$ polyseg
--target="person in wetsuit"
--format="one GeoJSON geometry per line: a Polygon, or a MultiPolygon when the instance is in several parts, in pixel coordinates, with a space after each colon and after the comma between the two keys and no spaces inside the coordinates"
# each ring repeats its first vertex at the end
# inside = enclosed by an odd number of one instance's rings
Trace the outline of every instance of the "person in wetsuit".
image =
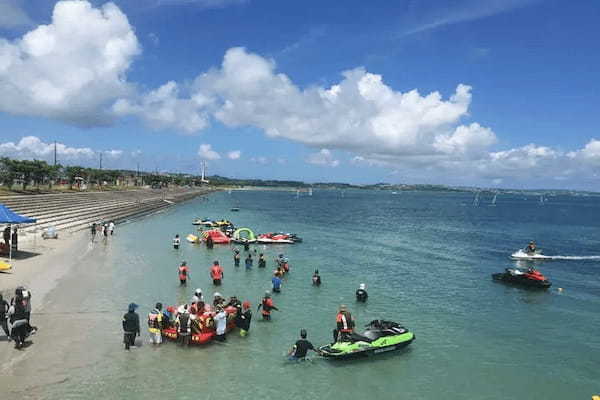
{"type": "Polygon", "coordinates": [[[173,247],[175,250],[179,249],[180,243],[180,239],[179,234],[176,234],[173,240],[173,247]]]}
{"type": "Polygon", "coordinates": [[[294,345],[291,349],[288,354],[289,360],[294,361],[301,361],[305,360],[308,350],[311,350],[318,353],[318,350],[314,348],[313,344],[307,340],[307,333],[305,329],[301,329],[300,334],[300,338],[294,345]]]}
{"type": "Polygon", "coordinates": [[[251,254],[249,253],[245,260],[245,267],[248,271],[248,269],[252,269],[253,264],[253,260],[251,254]]]}
{"type": "Polygon", "coordinates": [[[235,249],[234,252],[234,257],[233,255],[234,262],[234,266],[239,268],[240,264],[241,257],[238,249],[235,249]]]}
{"type": "Polygon", "coordinates": [[[213,249],[214,245],[214,242],[211,236],[209,234],[206,239],[206,245],[207,249],[213,249]]]}
{"type": "Polygon", "coordinates": [[[368,298],[368,294],[366,290],[366,285],[363,283],[361,283],[356,291],[355,296],[356,294],[356,300],[359,302],[366,302],[368,298]]]}
{"type": "Polygon", "coordinates": [[[130,303],[128,307],[128,312],[123,316],[122,325],[124,333],[124,339],[125,349],[129,350],[131,346],[135,346],[135,337],[140,335],[140,328],[139,315],[135,311],[138,306],[134,303],[130,303]]]}
{"type": "Polygon", "coordinates": [[[321,284],[321,278],[318,270],[315,270],[313,275],[312,276],[312,284],[316,286],[320,286],[321,284]]]}
{"type": "Polygon", "coordinates": [[[237,308],[237,312],[235,322],[236,326],[240,329],[240,336],[245,337],[249,330],[252,317],[251,305],[249,301],[243,301],[242,306],[237,308]]]}
{"type": "Polygon", "coordinates": [[[266,259],[263,253],[260,253],[258,263],[258,268],[266,268],[266,259]]]}

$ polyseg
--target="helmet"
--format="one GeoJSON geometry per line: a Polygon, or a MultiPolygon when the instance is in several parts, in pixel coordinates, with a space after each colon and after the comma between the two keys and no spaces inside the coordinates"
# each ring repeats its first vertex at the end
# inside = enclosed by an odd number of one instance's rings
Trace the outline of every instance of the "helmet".
{"type": "Polygon", "coordinates": [[[300,335],[302,338],[306,338],[307,336],[307,331],[305,329],[301,329],[300,331],[300,335]]]}
{"type": "Polygon", "coordinates": [[[219,263],[218,259],[217,261],[216,259],[213,264],[216,265],[220,264],[219,263]]]}
{"type": "Polygon", "coordinates": [[[194,295],[191,299],[191,303],[197,303],[199,301],[199,297],[194,295]]]}
{"type": "Polygon", "coordinates": [[[215,292],[213,296],[214,298],[221,297],[223,296],[218,292],[215,292]]]}
{"type": "Polygon", "coordinates": [[[136,308],[138,308],[138,305],[134,303],[130,303],[128,307],[128,311],[131,312],[135,311],[136,308]]]}
{"type": "Polygon", "coordinates": [[[363,283],[362,283],[359,285],[359,289],[364,290],[366,289],[366,285],[363,283]]]}
{"type": "Polygon", "coordinates": [[[347,311],[347,309],[346,305],[342,304],[341,306],[340,304],[339,310],[342,311],[347,311]]]}
{"type": "Polygon", "coordinates": [[[157,302],[155,306],[156,309],[161,310],[162,308],[162,304],[163,303],[157,302]]]}
{"type": "Polygon", "coordinates": [[[181,265],[185,265],[188,263],[186,261],[182,261],[181,264],[181,265]]]}
{"type": "Polygon", "coordinates": [[[195,291],[195,295],[199,297],[203,296],[202,295],[202,290],[199,288],[198,287],[195,291]]]}
{"type": "Polygon", "coordinates": [[[271,295],[270,291],[266,290],[268,291],[265,291],[265,297],[271,297],[271,295]]]}
{"type": "Polygon", "coordinates": [[[249,309],[251,307],[251,303],[248,301],[244,301],[242,304],[243,309],[249,309]]]}

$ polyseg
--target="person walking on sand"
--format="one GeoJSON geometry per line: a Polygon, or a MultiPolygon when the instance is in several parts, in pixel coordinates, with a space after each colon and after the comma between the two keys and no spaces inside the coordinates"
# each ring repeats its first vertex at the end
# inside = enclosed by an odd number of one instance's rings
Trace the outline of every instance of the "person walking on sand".
{"type": "Polygon", "coordinates": [[[108,225],[107,223],[103,223],[102,227],[102,231],[104,238],[105,242],[107,240],[108,236],[108,225]]]}
{"type": "Polygon", "coordinates": [[[114,233],[115,223],[112,221],[111,220],[108,226],[111,237],[114,233]]]}
{"type": "Polygon", "coordinates": [[[140,336],[140,328],[139,315],[135,311],[138,306],[134,303],[130,303],[128,307],[128,311],[123,317],[122,325],[124,333],[124,339],[125,349],[129,350],[131,346],[135,347],[135,340],[136,336],[140,336]]]}
{"type": "Polygon", "coordinates": [[[176,250],[178,250],[180,245],[180,239],[179,234],[176,234],[174,238],[173,239],[173,248],[176,250]]]}
{"type": "Polygon", "coordinates": [[[180,286],[185,286],[187,283],[187,279],[189,275],[189,268],[187,265],[186,261],[182,261],[181,265],[178,268],[178,273],[180,282],[180,286]]]}
{"type": "Polygon", "coordinates": [[[6,226],[3,232],[3,239],[5,243],[7,250],[9,245],[10,240],[11,232],[10,226],[6,226]]]}
{"type": "Polygon", "coordinates": [[[91,242],[94,242],[97,232],[97,227],[96,223],[92,223],[90,230],[91,234],[91,242]]]}
{"type": "Polygon", "coordinates": [[[1,326],[9,341],[11,340],[7,322],[9,307],[9,306],[8,302],[4,300],[1,293],[0,294],[0,326],[1,326]]]}

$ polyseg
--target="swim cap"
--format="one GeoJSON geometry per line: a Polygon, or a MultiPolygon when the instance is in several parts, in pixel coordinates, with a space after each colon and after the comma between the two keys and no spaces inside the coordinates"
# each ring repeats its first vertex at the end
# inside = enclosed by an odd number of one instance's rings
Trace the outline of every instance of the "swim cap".
{"type": "Polygon", "coordinates": [[[215,297],[213,298],[222,297],[222,296],[219,292],[215,292],[213,296],[215,297]]]}
{"type": "Polygon", "coordinates": [[[201,297],[202,293],[202,290],[199,288],[198,287],[195,291],[196,296],[201,297]]]}
{"type": "Polygon", "coordinates": [[[339,311],[346,311],[347,309],[346,305],[342,305],[344,304],[340,305],[339,309],[341,310],[339,311]]]}
{"type": "Polygon", "coordinates": [[[300,334],[300,335],[302,338],[306,338],[307,336],[307,331],[305,329],[301,329],[300,334]]]}
{"type": "Polygon", "coordinates": [[[359,286],[359,290],[360,289],[364,290],[366,287],[367,286],[363,283],[362,282],[359,286]]]}
{"type": "Polygon", "coordinates": [[[249,309],[251,307],[251,303],[248,301],[244,301],[242,304],[243,309],[249,309]]]}

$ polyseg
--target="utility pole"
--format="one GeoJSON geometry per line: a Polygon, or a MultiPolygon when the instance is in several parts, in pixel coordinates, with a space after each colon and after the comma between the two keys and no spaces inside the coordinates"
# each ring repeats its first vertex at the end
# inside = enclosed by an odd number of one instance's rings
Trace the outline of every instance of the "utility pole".
{"type": "Polygon", "coordinates": [[[101,171],[102,167],[102,152],[100,152],[99,163],[99,168],[101,171]]]}
{"type": "Polygon", "coordinates": [[[136,177],[136,185],[140,185],[139,180],[139,161],[137,162],[136,177]]]}
{"type": "Polygon", "coordinates": [[[55,168],[57,164],[57,143],[58,142],[54,141],[54,164],[55,168]]]}

